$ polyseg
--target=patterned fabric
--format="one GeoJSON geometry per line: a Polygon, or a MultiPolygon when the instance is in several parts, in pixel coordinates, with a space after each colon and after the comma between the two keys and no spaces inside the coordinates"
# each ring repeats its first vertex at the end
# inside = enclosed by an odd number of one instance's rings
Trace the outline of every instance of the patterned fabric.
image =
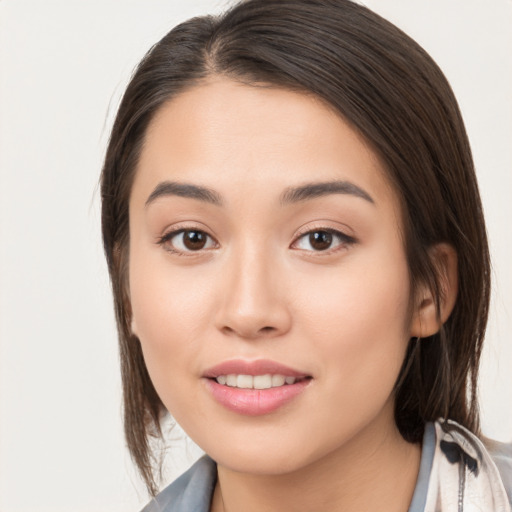
{"type": "MultiPolygon", "coordinates": [[[[436,445],[425,508],[425,512],[511,512],[511,506],[499,471],[495,463],[481,441],[469,431],[455,422],[449,420],[435,422],[436,434],[436,445]]],[[[512,478],[511,474],[502,476],[506,478],[512,478]]]]}

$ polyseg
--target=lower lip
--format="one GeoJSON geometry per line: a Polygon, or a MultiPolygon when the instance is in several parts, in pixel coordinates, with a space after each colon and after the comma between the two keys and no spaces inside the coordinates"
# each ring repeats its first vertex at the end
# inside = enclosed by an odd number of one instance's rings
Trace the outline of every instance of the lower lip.
{"type": "Polygon", "coordinates": [[[242,389],[219,384],[213,379],[207,379],[206,383],[215,400],[228,409],[234,412],[245,415],[252,416],[262,415],[272,413],[291,401],[305,390],[311,379],[304,379],[293,384],[289,384],[277,387],[259,390],[253,389],[242,389]]]}

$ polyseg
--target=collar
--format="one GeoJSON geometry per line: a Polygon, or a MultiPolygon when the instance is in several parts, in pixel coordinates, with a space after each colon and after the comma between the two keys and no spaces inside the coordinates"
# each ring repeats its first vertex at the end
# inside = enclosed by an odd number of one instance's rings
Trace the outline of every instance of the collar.
{"type": "Polygon", "coordinates": [[[512,512],[507,494],[497,467],[481,441],[471,432],[454,421],[442,419],[434,423],[436,434],[436,443],[424,512],[512,512]]]}

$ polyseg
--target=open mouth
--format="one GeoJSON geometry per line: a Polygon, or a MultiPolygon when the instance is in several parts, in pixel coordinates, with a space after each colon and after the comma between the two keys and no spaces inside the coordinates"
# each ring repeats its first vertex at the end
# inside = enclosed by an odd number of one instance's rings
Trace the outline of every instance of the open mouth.
{"type": "Polygon", "coordinates": [[[249,375],[241,374],[229,374],[225,375],[220,375],[213,379],[219,384],[233,388],[244,389],[252,389],[261,390],[280,387],[294,384],[307,379],[312,379],[308,376],[301,377],[287,376],[279,374],[249,375]]]}
{"type": "Polygon", "coordinates": [[[210,394],[217,402],[226,408],[238,414],[253,416],[269,414],[292,402],[307,389],[314,377],[302,371],[275,361],[262,359],[249,361],[242,359],[232,359],[223,362],[205,371],[202,376],[210,394]]]}

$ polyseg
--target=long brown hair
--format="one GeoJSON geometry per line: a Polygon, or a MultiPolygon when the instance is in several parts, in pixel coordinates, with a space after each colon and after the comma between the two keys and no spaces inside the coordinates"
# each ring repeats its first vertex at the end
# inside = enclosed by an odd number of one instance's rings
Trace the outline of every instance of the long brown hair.
{"type": "Polygon", "coordinates": [[[421,282],[430,286],[439,308],[440,296],[439,276],[428,250],[439,241],[451,244],[458,253],[459,289],[455,309],[439,333],[419,343],[411,340],[396,389],[395,420],[405,440],[419,442],[426,422],[442,417],[452,418],[478,434],[479,422],[476,391],[478,367],[487,319],[490,287],[490,268],[486,232],[470,148],[459,108],[446,78],[425,51],[399,29],[366,8],[347,0],[251,0],[240,3],[220,17],[198,17],[178,25],[149,51],[136,70],[126,90],[113,127],[101,176],[103,241],[113,288],[119,336],[124,400],[125,434],[130,451],[151,493],[156,493],[152,439],[162,438],[161,421],[167,413],[150,380],[141,351],[140,342],[130,331],[131,313],[127,278],[129,225],[128,204],[133,179],[148,124],[162,104],[211,75],[222,75],[254,86],[261,83],[314,94],[332,106],[366,140],[380,158],[402,203],[405,245],[413,290],[421,282]]]}

